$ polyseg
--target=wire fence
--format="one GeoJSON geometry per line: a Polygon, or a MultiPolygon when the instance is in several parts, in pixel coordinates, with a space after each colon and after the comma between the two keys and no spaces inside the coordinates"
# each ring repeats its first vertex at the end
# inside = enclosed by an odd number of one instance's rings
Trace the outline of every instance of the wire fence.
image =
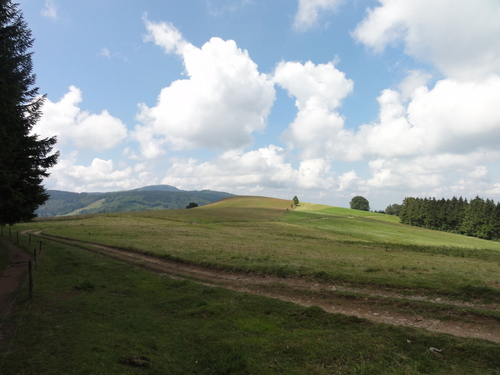
{"type": "MultiPolygon", "coordinates": [[[[35,283],[37,275],[38,265],[41,257],[42,245],[42,241],[39,241],[38,249],[36,248],[32,248],[32,234],[26,234],[26,243],[24,245],[20,243],[19,231],[16,232],[14,237],[10,226],[8,229],[8,241],[25,250],[28,249],[29,254],[33,250],[30,261],[18,262],[17,265],[21,264],[25,264],[27,268],[26,270],[27,274],[24,278],[14,297],[8,306],[4,315],[0,317],[2,320],[0,324],[0,329],[4,327],[8,316],[13,313],[13,309],[15,305],[22,302],[18,301],[23,294],[27,294],[28,298],[22,310],[19,314],[19,318],[13,328],[13,332],[9,339],[5,352],[2,357],[0,364],[0,372],[2,368],[14,342],[18,330],[21,325],[34,294],[35,283]],[[15,237],[15,242],[13,241],[15,237]]],[[[7,234],[2,225],[0,232],[0,236],[7,237],[7,234]]]]}

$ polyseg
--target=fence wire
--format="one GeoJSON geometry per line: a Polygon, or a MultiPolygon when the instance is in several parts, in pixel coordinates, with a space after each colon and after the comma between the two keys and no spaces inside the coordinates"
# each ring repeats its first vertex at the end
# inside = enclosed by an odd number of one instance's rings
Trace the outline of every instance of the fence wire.
{"type": "MultiPolygon", "coordinates": [[[[6,359],[10,351],[14,341],[19,328],[26,314],[27,309],[30,304],[30,299],[28,299],[21,314],[17,323],[15,326],[14,332],[11,337],[10,341],[4,354],[2,360],[0,364],[0,370],[2,369],[6,359]]],[[[25,289],[29,281],[30,275],[28,274],[13,300],[12,301],[7,311],[3,317],[0,327],[4,326],[8,315],[11,314],[13,307],[16,303],[18,299],[25,289]]],[[[36,283],[35,283],[37,275],[37,269],[41,253],[36,257],[37,263],[33,262],[32,272],[31,276],[33,285],[33,291],[34,291],[36,283]]],[[[11,237],[9,240],[16,246],[21,247],[18,240],[18,243],[14,243],[11,237]]],[[[27,267],[30,262],[26,262],[27,267]]],[[[33,296],[29,296],[29,298],[33,296]]]]}

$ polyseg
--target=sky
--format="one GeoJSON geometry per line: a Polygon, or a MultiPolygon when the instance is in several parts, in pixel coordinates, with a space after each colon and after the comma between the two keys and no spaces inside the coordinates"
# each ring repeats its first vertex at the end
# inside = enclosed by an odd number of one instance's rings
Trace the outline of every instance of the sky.
{"type": "Polygon", "coordinates": [[[185,190],[217,190],[235,194],[266,196],[346,207],[354,196],[361,195],[368,199],[372,210],[384,210],[389,204],[401,203],[405,197],[452,197],[500,199],[500,0],[247,0],[17,0],[35,40],[32,51],[36,86],[47,96],[41,119],[32,131],[43,137],[58,136],[59,161],[43,184],[49,189],[80,192],[101,192],[126,190],[149,185],[166,184],[185,190]]]}

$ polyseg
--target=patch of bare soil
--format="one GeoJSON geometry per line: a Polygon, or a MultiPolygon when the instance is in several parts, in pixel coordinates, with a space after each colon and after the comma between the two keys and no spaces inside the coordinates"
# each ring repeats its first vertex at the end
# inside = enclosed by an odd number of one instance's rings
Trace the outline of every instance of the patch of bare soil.
{"type": "Polygon", "coordinates": [[[5,315],[9,313],[13,307],[13,300],[15,296],[15,293],[19,288],[28,270],[28,263],[32,258],[22,249],[0,238],[8,249],[13,252],[13,255],[10,263],[0,276],[0,347],[12,333],[12,328],[6,327],[3,324],[5,315]]]}
{"type": "MultiPolygon", "coordinates": [[[[470,307],[479,310],[487,310],[500,311],[499,304],[476,304],[438,299],[432,300],[422,296],[404,296],[392,291],[368,288],[354,288],[293,278],[282,278],[266,275],[247,274],[220,270],[163,259],[134,252],[93,244],[64,239],[63,242],[71,242],[77,246],[159,273],[175,278],[183,278],[193,280],[211,286],[216,286],[242,292],[257,294],[296,303],[306,307],[314,305],[322,307],[325,311],[359,317],[378,323],[423,328],[431,331],[450,334],[455,336],[485,339],[500,344],[500,324],[497,319],[483,315],[469,317],[468,321],[446,320],[425,317],[396,309],[394,301],[409,301],[414,300],[431,302],[437,306],[470,307]]],[[[56,237],[43,235],[56,241],[61,240],[56,237]]]]}

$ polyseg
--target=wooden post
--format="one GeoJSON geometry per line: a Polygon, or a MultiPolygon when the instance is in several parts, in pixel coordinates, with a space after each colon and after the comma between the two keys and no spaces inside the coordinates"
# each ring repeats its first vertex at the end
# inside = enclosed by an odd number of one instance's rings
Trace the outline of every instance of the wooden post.
{"type": "Polygon", "coordinates": [[[42,241],[40,241],[39,244],[39,252],[41,255],[42,249],[42,241]]]}
{"type": "Polygon", "coordinates": [[[37,250],[38,249],[34,248],[34,257],[35,267],[37,270],[37,250]]]}
{"type": "Polygon", "coordinates": [[[33,297],[33,272],[32,263],[33,262],[29,261],[29,298],[32,299],[33,297]]]}

